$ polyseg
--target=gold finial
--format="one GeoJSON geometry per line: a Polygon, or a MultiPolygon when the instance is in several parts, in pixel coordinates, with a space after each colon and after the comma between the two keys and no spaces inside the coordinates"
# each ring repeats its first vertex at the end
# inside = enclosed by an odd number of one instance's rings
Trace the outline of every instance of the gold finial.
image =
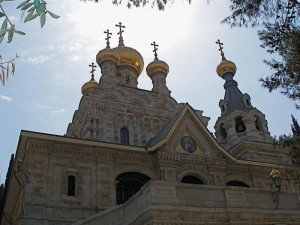
{"type": "Polygon", "coordinates": [[[221,43],[219,39],[215,42],[215,43],[219,45],[219,50],[221,53],[222,59],[223,60],[221,61],[226,60],[223,50],[223,46],[222,48],[223,44],[224,43],[221,43]]]}
{"type": "Polygon", "coordinates": [[[280,171],[277,170],[273,168],[270,174],[271,178],[281,177],[281,175],[280,171]]]}
{"type": "Polygon", "coordinates": [[[155,60],[158,60],[157,53],[158,48],[156,48],[160,45],[157,45],[155,41],[152,43],[151,44],[154,48],[153,53],[154,51],[155,60]]]}
{"type": "Polygon", "coordinates": [[[125,46],[124,45],[122,34],[122,33],[125,31],[121,29],[126,27],[121,25],[123,24],[120,22],[119,23],[119,24],[114,25],[117,27],[119,27],[119,32],[117,33],[119,36],[119,47],[121,46],[125,46]]]}
{"type": "Polygon", "coordinates": [[[110,48],[110,44],[109,40],[111,37],[112,33],[110,33],[108,29],[105,31],[103,32],[108,36],[104,39],[106,40],[106,44],[107,44],[106,48],[110,48]]]}
{"type": "Polygon", "coordinates": [[[94,80],[94,76],[95,68],[98,66],[94,65],[94,63],[91,64],[89,66],[93,69],[90,71],[91,75],[91,80],[94,80]]]}

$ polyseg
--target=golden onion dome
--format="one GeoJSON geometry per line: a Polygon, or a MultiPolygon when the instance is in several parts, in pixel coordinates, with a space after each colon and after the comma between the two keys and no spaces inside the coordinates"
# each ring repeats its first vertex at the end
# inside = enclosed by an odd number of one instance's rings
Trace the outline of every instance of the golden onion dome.
{"type": "Polygon", "coordinates": [[[97,89],[99,88],[99,83],[94,80],[94,76],[92,74],[91,80],[87,82],[83,85],[81,90],[82,94],[83,95],[88,94],[86,93],[92,92],[97,89]]]}
{"type": "Polygon", "coordinates": [[[146,68],[147,75],[151,78],[151,77],[153,74],[158,72],[163,73],[166,75],[167,75],[169,71],[169,67],[167,63],[161,60],[157,59],[155,59],[155,60],[148,64],[148,66],[146,68]]]}
{"type": "Polygon", "coordinates": [[[132,48],[124,46],[119,46],[113,49],[118,57],[119,57],[118,66],[126,65],[129,66],[133,67],[138,72],[138,76],[140,75],[142,71],[144,66],[144,62],[143,58],[139,52],[132,48]]]}
{"type": "Polygon", "coordinates": [[[220,64],[218,65],[216,70],[218,75],[221,77],[222,77],[227,73],[232,73],[234,75],[236,72],[237,68],[235,64],[233,62],[228,60],[224,57],[223,58],[220,64]]]}
{"type": "Polygon", "coordinates": [[[100,65],[103,61],[107,61],[109,60],[113,61],[117,63],[119,62],[119,57],[114,50],[109,48],[105,48],[105,49],[100,50],[96,56],[96,62],[98,63],[99,67],[100,65]]]}

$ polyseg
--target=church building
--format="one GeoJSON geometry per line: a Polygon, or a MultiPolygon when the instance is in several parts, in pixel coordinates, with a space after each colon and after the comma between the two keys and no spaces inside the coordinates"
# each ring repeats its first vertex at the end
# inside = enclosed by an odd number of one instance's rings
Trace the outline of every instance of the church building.
{"type": "Polygon", "coordinates": [[[169,71],[169,65],[158,57],[158,45],[153,41],[154,60],[146,66],[146,73],[151,78],[153,86],[152,90],[145,90],[138,88],[138,79],[144,68],[143,56],[135,49],[125,45],[123,35],[125,26],[118,22],[116,26],[118,30],[119,42],[117,47],[110,48],[111,33],[107,29],[106,47],[98,52],[95,59],[101,70],[101,77],[99,81],[94,79],[95,65],[91,64],[91,79],[82,86],[82,97],[64,136],[22,130],[20,135],[5,202],[1,225],[204,225],[300,225],[300,198],[299,181],[295,176],[297,169],[292,165],[291,158],[273,147],[265,115],[255,107],[249,94],[242,93],[234,79],[237,68],[233,61],[226,60],[221,41],[217,41],[222,58],[216,72],[224,81],[224,99],[219,100],[220,114],[214,126],[214,135],[207,127],[209,118],[203,115],[203,111],[192,107],[187,103],[179,103],[172,97],[166,81],[169,71]]]}

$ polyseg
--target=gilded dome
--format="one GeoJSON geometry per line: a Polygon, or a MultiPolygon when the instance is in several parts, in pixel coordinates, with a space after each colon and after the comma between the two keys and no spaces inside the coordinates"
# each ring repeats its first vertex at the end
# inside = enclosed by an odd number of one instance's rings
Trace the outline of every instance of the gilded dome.
{"type": "Polygon", "coordinates": [[[97,89],[99,88],[99,83],[94,80],[94,77],[93,74],[91,80],[85,83],[82,87],[81,91],[83,95],[87,94],[88,92],[92,92],[97,89]]]}
{"type": "Polygon", "coordinates": [[[118,57],[119,57],[118,65],[120,66],[124,65],[128,65],[134,68],[135,68],[138,73],[139,76],[143,70],[144,64],[143,58],[139,52],[132,48],[124,46],[120,46],[118,47],[113,49],[118,57]]]}
{"type": "Polygon", "coordinates": [[[106,48],[101,50],[100,50],[96,56],[96,61],[100,67],[100,64],[104,61],[110,60],[115,62],[118,63],[119,61],[119,57],[114,50],[115,49],[106,48]]]}
{"type": "Polygon", "coordinates": [[[222,77],[227,73],[231,73],[235,74],[237,69],[236,65],[231,61],[228,60],[224,57],[221,63],[218,65],[216,70],[218,75],[221,77],[222,77]]]}
{"type": "Polygon", "coordinates": [[[169,67],[167,63],[163,61],[156,59],[155,60],[148,64],[147,69],[146,67],[146,71],[149,77],[151,77],[154,73],[158,72],[162,72],[163,73],[166,75],[167,75],[169,71],[169,67]]]}

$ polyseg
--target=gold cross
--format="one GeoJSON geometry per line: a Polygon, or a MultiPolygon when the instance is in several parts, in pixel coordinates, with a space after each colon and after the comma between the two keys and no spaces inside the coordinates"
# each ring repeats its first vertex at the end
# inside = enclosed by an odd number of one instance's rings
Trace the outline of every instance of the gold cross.
{"type": "Polygon", "coordinates": [[[125,31],[121,29],[126,27],[125,26],[124,27],[120,21],[119,24],[114,25],[117,27],[119,27],[119,32],[117,33],[119,36],[119,46],[124,46],[122,34],[122,33],[125,31]]]}
{"type": "Polygon", "coordinates": [[[215,42],[215,43],[219,45],[219,51],[221,52],[222,60],[225,59],[224,53],[223,50],[223,46],[222,48],[223,44],[224,43],[221,43],[219,39],[215,42]]]}
{"type": "Polygon", "coordinates": [[[112,37],[109,35],[112,35],[112,33],[110,33],[108,29],[105,31],[103,32],[108,36],[104,39],[106,40],[106,44],[107,44],[106,48],[110,48],[110,44],[109,39],[112,37]]]}
{"type": "Polygon", "coordinates": [[[94,63],[93,63],[88,66],[92,67],[92,70],[90,71],[92,78],[93,80],[94,78],[94,74],[95,68],[98,66],[94,65],[94,63]]]}
{"type": "Polygon", "coordinates": [[[160,45],[157,45],[155,41],[152,43],[151,44],[154,48],[153,53],[154,51],[155,60],[158,60],[157,53],[158,48],[156,48],[160,45]]]}

